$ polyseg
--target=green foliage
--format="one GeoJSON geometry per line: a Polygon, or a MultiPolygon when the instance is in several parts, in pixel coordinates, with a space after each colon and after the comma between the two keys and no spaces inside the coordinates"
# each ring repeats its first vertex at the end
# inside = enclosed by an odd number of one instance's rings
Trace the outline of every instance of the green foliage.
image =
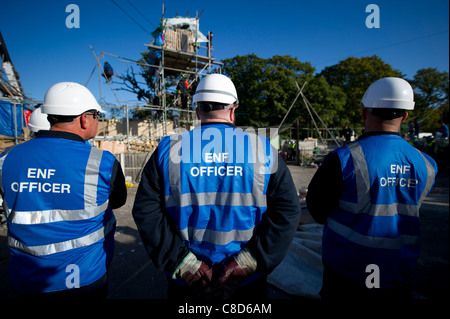
{"type": "MultiPolygon", "coordinates": [[[[252,54],[237,56],[223,60],[223,73],[229,76],[235,84],[239,98],[240,105],[236,113],[236,125],[243,126],[266,127],[279,125],[286,114],[298,93],[297,82],[300,87],[307,82],[303,92],[310,103],[327,127],[343,127],[347,125],[355,129],[363,127],[360,112],[360,102],[367,88],[378,79],[391,76],[404,77],[402,73],[375,55],[361,58],[350,57],[334,65],[324,68],[321,73],[314,75],[315,69],[309,62],[301,62],[296,57],[276,55],[265,59],[252,54]]],[[[448,123],[449,105],[448,101],[449,79],[448,72],[439,72],[436,68],[419,69],[413,79],[409,81],[414,86],[416,106],[405,124],[406,128],[409,121],[420,120],[423,131],[435,131],[441,121],[448,123]]],[[[150,65],[154,63],[151,51],[141,53],[139,74],[131,67],[122,77],[123,83],[122,89],[135,93],[139,99],[151,104],[155,95],[159,90],[159,75],[150,65]],[[141,81],[136,80],[138,74],[141,81]]],[[[300,127],[313,127],[311,117],[301,97],[299,97],[290,112],[284,123],[293,125],[298,119],[300,127]]],[[[165,82],[167,91],[173,91],[166,95],[166,105],[172,103],[179,78],[166,76],[165,82]]],[[[136,111],[133,115],[138,118],[146,118],[150,116],[150,111],[136,111]]]]}
{"type": "MultiPolygon", "coordinates": [[[[308,82],[304,90],[306,96],[315,109],[327,125],[334,122],[333,114],[338,114],[342,109],[345,96],[338,87],[330,87],[323,77],[314,77],[314,68],[308,63],[304,63],[290,56],[276,56],[266,59],[260,58],[253,54],[243,56],[237,56],[233,58],[224,60],[224,73],[232,79],[236,87],[240,102],[237,112],[237,125],[244,125],[261,127],[268,126],[278,126],[294,101],[298,91],[296,83],[301,87],[304,83],[308,82]]],[[[286,119],[285,123],[292,123],[298,119],[302,125],[307,125],[312,121],[301,98],[299,98],[286,119]]]]}
{"type": "Polygon", "coordinates": [[[374,55],[370,57],[360,57],[362,58],[350,57],[341,61],[337,64],[332,66],[326,67],[320,74],[325,77],[326,81],[331,85],[340,87],[348,98],[345,104],[345,111],[340,122],[356,127],[359,122],[362,126],[360,102],[366,90],[372,83],[381,78],[388,77],[405,77],[400,71],[394,69],[388,64],[383,61],[380,57],[374,55]]]}
{"type": "Polygon", "coordinates": [[[449,89],[449,77],[448,72],[440,72],[435,68],[419,69],[414,76],[414,80],[410,81],[414,88],[415,94],[415,110],[411,112],[408,120],[412,121],[416,119],[421,123],[421,131],[433,132],[438,128],[441,121],[448,123],[449,105],[449,99],[448,95],[449,89]]]}
{"type": "Polygon", "coordinates": [[[310,85],[305,88],[305,95],[315,110],[326,125],[328,127],[344,127],[347,123],[346,118],[341,115],[345,113],[345,106],[347,98],[342,89],[336,86],[330,86],[323,76],[319,75],[312,80],[310,85]]]}

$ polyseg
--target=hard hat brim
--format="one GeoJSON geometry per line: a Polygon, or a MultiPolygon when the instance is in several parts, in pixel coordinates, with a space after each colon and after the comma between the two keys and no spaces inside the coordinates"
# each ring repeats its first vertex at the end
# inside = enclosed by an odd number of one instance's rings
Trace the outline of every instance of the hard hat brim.
{"type": "Polygon", "coordinates": [[[367,99],[367,98],[362,100],[362,104],[367,108],[387,108],[394,109],[413,110],[414,108],[415,102],[411,101],[388,100],[383,100],[367,99]]]}
{"type": "Polygon", "coordinates": [[[223,94],[227,92],[200,92],[195,94],[193,97],[193,103],[202,102],[214,102],[218,103],[231,104],[235,102],[237,102],[237,97],[233,96],[230,94],[223,94]]]}

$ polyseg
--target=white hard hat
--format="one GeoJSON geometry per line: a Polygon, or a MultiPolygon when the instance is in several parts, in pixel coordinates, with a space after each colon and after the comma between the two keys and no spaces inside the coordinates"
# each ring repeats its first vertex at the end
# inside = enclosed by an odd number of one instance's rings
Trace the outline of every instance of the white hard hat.
{"type": "Polygon", "coordinates": [[[50,124],[47,118],[47,114],[43,114],[41,110],[41,108],[38,108],[34,110],[30,116],[28,124],[29,129],[33,132],[37,132],[41,130],[49,130],[50,128],[50,124]]]}
{"type": "Polygon", "coordinates": [[[227,76],[220,74],[210,74],[203,78],[199,83],[193,96],[193,103],[202,102],[210,102],[221,103],[229,105],[235,102],[238,104],[238,99],[236,89],[232,81],[227,76]]]}
{"type": "Polygon", "coordinates": [[[59,82],[50,87],[46,93],[44,98],[44,102],[42,106],[42,112],[47,114],[69,116],[79,115],[89,110],[96,110],[100,112],[104,112],[90,91],[86,87],[74,82],[59,82]]]}
{"type": "Polygon", "coordinates": [[[414,98],[414,93],[410,84],[405,79],[394,77],[388,77],[377,80],[369,86],[362,99],[361,103],[367,108],[385,108],[409,110],[413,110],[415,105],[414,98]]]}

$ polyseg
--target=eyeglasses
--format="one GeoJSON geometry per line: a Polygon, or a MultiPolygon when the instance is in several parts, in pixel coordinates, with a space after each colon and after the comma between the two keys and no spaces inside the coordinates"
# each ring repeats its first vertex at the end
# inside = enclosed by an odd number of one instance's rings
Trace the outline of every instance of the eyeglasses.
{"type": "Polygon", "coordinates": [[[95,111],[89,112],[85,112],[84,114],[88,115],[92,115],[94,119],[96,119],[100,117],[101,114],[102,113],[96,110],[95,111]]]}

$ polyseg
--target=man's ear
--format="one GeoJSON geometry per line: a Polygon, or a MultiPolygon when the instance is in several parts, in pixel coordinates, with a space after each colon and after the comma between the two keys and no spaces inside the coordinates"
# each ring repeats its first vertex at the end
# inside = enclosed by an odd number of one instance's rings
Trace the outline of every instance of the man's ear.
{"type": "Polygon", "coordinates": [[[402,118],[401,123],[402,123],[406,120],[408,116],[408,112],[405,112],[405,113],[402,118]]]}
{"type": "Polygon", "coordinates": [[[231,123],[233,123],[234,125],[235,115],[235,107],[232,107],[229,114],[230,119],[231,123]]]}
{"type": "Polygon", "coordinates": [[[87,117],[87,115],[85,114],[81,114],[79,118],[81,128],[84,130],[86,130],[88,127],[87,120],[88,122],[87,117]]]}

